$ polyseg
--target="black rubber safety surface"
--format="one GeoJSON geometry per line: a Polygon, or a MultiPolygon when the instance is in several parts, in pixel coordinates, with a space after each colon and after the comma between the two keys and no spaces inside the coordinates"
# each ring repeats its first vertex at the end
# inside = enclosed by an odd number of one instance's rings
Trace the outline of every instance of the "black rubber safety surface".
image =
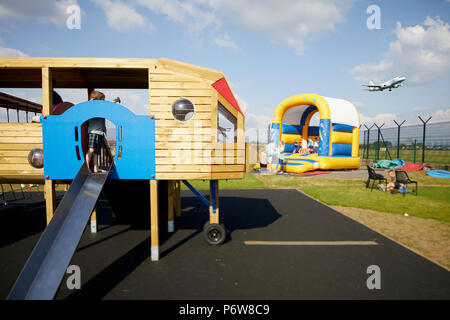
{"type": "MultiPolygon", "coordinates": [[[[227,241],[219,246],[210,246],[203,239],[202,229],[208,218],[208,211],[190,191],[182,191],[182,217],[176,220],[176,229],[173,234],[161,233],[160,238],[160,262],[150,261],[150,233],[147,226],[114,224],[106,198],[101,198],[98,206],[99,232],[91,235],[88,225],[70,264],[79,266],[81,271],[81,290],[68,290],[66,283],[68,274],[63,280],[56,299],[261,299],[450,299],[450,272],[360,224],[294,190],[220,190],[220,216],[228,231],[227,241]],[[246,245],[243,241],[376,241],[378,245],[362,246],[312,246],[246,245]],[[367,286],[368,266],[379,266],[381,288],[369,290],[367,286]]],[[[19,201],[0,208],[1,227],[0,242],[0,298],[5,299],[45,226],[45,208],[41,198],[23,204],[19,201]]],[[[130,206],[141,199],[127,199],[130,206]]]]}

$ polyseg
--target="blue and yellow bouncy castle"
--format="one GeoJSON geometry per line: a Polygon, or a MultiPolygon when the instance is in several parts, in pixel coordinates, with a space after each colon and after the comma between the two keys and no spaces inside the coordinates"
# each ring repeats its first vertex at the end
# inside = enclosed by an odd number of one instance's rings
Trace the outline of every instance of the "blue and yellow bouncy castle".
{"type": "Polygon", "coordinates": [[[319,169],[327,170],[332,169],[354,169],[360,167],[359,148],[359,114],[353,104],[346,100],[326,97],[315,94],[299,94],[283,100],[276,108],[274,118],[271,125],[270,141],[274,146],[278,146],[282,140],[285,144],[282,163],[283,169],[279,163],[272,163],[269,169],[273,170],[297,173],[319,169]],[[295,140],[301,141],[302,138],[307,139],[318,139],[318,151],[311,153],[293,153],[295,140]],[[310,126],[311,117],[318,111],[320,115],[320,126],[310,126]]]}

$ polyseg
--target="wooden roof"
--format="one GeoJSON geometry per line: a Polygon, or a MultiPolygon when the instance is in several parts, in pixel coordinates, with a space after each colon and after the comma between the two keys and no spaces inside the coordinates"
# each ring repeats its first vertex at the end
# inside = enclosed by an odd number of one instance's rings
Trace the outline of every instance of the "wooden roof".
{"type": "Polygon", "coordinates": [[[27,100],[14,96],[1,92],[0,93],[0,107],[2,107],[17,110],[25,111],[36,112],[40,113],[42,108],[40,104],[27,100]]]}
{"type": "Polygon", "coordinates": [[[162,72],[167,71],[180,73],[212,83],[225,76],[219,71],[164,58],[156,59],[103,58],[46,58],[22,57],[20,58],[0,58],[0,88],[41,88],[42,83],[41,76],[41,68],[46,67],[52,68],[53,88],[101,88],[124,89],[147,89],[149,72],[162,72]]]}

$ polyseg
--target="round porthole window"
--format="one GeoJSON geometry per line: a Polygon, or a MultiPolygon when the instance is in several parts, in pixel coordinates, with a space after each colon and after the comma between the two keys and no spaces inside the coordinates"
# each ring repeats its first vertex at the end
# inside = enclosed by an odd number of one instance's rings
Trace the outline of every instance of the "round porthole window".
{"type": "Polygon", "coordinates": [[[43,150],[41,149],[35,148],[30,151],[28,155],[28,161],[30,165],[37,169],[43,168],[43,150]]]}
{"type": "Polygon", "coordinates": [[[178,98],[172,105],[172,113],[175,119],[181,121],[187,121],[193,118],[195,110],[194,109],[194,104],[189,100],[185,98],[178,98]]]}

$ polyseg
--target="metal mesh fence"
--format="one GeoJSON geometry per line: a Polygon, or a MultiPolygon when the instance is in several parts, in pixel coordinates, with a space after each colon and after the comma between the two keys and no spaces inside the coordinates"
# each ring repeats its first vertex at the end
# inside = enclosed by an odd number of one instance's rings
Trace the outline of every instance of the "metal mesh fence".
{"type": "Polygon", "coordinates": [[[443,122],[433,122],[424,124],[404,125],[393,127],[379,128],[375,124],[371,127],[362,127],[360,138],[360,155],[363,159],[376,160],[400,158],[408,162],[446,165],[450,165],[450,120],[443,122]]]}

